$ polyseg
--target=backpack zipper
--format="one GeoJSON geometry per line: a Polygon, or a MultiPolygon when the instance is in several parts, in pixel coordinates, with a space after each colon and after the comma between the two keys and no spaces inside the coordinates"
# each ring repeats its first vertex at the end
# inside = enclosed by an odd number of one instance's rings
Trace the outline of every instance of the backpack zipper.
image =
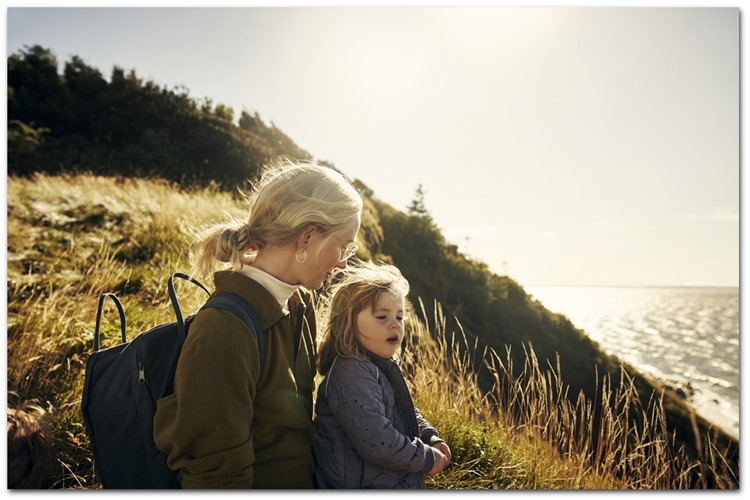
{"type": "Polygon", "coordinates": [[[138,364],[138,382],[142,384],[146,383],[145,382],[145,369],[143,363],[139,361],[138,364]]]}

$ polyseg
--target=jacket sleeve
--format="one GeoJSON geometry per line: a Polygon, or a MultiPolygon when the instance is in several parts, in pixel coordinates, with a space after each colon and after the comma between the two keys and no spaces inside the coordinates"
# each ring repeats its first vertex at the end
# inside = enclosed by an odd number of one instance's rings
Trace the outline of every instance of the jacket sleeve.
{"type": "Polygon", "coordinates": [[[159,401],[154,421],[154,436],[157,447],[168,454],[168,467],[178,470],[182,488],[248,488],[252,485],[254,456],[251,428],[256,382],[259,375],[259,352],[253,337],[239,318],[227,311],[212,309],[198,313],[190,328],[190,333],[182,349],[175,375],[175,393],[159,401]]]}
{"type": "Polygon", "coordinates": [[[373,364],[365,362],[348,362],[334,365],[329,373],[326,388],[321,390],[327,390],[330,408],[334,416],[344,430],[350,442],[364,461],[384,469],[412,472],[427,472],[434,466],[434,458],[432,449],[418,438],[410,439],[395,428],[391,421],[386,418],[386,411],[382,388],[378,381],[378,376],[384,377],[373,364]]]}
{"type": "Polygon", "coordinates": [[[437,430],[422,416],[417,408],[415,408],[415,411],[419,429],[420,431],[420,436],[421,440],[428,444],[433,445],[440,442],[446,442],[440,438],[437,430]]]}

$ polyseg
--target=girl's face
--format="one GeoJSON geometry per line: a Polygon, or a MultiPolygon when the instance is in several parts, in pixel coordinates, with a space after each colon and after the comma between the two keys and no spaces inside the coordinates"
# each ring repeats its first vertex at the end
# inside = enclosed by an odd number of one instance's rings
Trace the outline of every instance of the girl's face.
{"type": "Polygon", "coordinates": [[[333,234],[322,235],[316,230],[311,238],[310,243],[306,249],[307,260],[303,267],[300,283],[310,290],[318,289],[331,275],[334,269],[338,268],[345,269],[347,264],[346,257],[346,247],[352,245],[360,228],[361,223],[359,214],[346,228],[333,234]]]}
{"type": "Polygon", "coordinates": [[[366,349],[383,358],[390,358],[397,352],[403,339],[404,333],[403,323],[404,317],[404,298],[389,291],[381,293],[373,308],[367,307],[358,314],[356,320],[359,341],[366,349]]]}

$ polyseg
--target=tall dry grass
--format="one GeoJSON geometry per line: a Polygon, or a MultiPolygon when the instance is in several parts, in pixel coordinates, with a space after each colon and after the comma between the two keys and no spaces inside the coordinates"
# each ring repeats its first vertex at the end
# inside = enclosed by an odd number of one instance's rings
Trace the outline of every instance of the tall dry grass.
{"type": "MultiPolygon", "coordinates": [[[[28,401],[37,402],[52,414],[53,434],[58,454],[57,487],[89,488],[96,483],[80,410],[85,363],[92,350],[97,301],[100,293],[115,290],[125,306],[130,337],[157,324],[175,320],[166,290],[166,278],[175,271],[189,272],[188,252],[191,231],[204,223],[242,215],[242,205],[237,199],[214,188],[182,191],[163,181],[106,178],[86,175],[61,177],[38,175],[30,179],[8,178],[8,276],[7,287],[8,405],[17,407],[28,401]]],[[[178,285],[183,308],[194,311],[206,296],[194,286],[178,285]]],[[[113,345],[120,333],[116,314],[105,311],[103,322],[103,346],[113,345]]]]}
{"type": "MultiPolygon", "coordinates": [[[[181,190],[163,181],[106,178],[87,175],[55,176],[38,175],[30,179],[8,177],[8,277],[7,288],[8,406],[19,406],[27,402],[38,403],[49,413],[57,460],[53,474],[57,488],[98,488],[80,411],[85,363],[92,349],[98,294],[114,290],[125,304],[129,337],[174,318],[166,290],[166,278],[175,271],[189,272],[188,250],[193,230],[206,223],[244,216],[245,207],[236,197],[213,188],[181,190]]],[[[466,349],[462,333],[446,332],[444,318],[437,318],[438,331],[430,332],[413,320],[413,335],[404,352],[403,365],[421,412],[439,429],[453,450],[452,465],[427,484],[434,489],[671,489],[707,486],[687,483],[687,473],[698,468],[715,471],[723,480],[717,487],[736,488],[736,479],[728,475],[722,465],[723,454],[708,439],[703,442],[705,460],[689,462],[664,433],[664,419],[658,396],[641,407],[630,390],[610,395],[608,381],[602,381],[602,395],[619,401],[617,412],[581,398],[571,404],[558,371],[541,370],[532,348],[528,348],[526,365],[519,376],[507,357],[490,351],[477,353],[475,345],[466,349]],[[495,389],[485,395],[477,388],[476,360],[495,377],[495,389]],[[595,411],[603,412],[605,423],[595,436],[591,423],[595,411]],[[643,426],[629,426],[625,417],[631,412],[643,414],[643,426]]],[[[178,290],[184,311],[196,311],[206,296],[190,285],[179,285],[178,290]]],[[[109,310],[103,317],[103,346],[114,345],[119,334],[118,315],[109,310]]]]}
{"type": "Polygon", "coordinates": [[[433,487],[446,489],[485,488],[523,489],[618,489],[663,490],[706,488],[738,489],[739,480],[725,460],[727,451],[716,448],[708,435],[704,437],[699,459],[690,459],[667,432],[661,397],[658,393],[644,405],[631,378],[622,370],[623,384],[611,384],[607,377],[602,377],[598,404],[581,396],[571,400],[557,365],[542,369],[531,345],[525,351],[525,366],[516,371],[509,349],[503,355],[487,349],[478,354],[477,345],[468,345],[462,332],[447,332],[440,304],[434,304],[436,332],[426,332],[421,323],[413,320],[415,342],[405,350],[404,361],[419,409],[428,415],[457,455],[446,474],[430,480],[433,487]],[[494,377],[494,389],[484,394],[479,388],[477,358],[494,377]],[[601,415],[599,426],[594,425],[596,411],[601,415]],[[711,477],[714,483],[708,484],[704,477],[711,477]]]}

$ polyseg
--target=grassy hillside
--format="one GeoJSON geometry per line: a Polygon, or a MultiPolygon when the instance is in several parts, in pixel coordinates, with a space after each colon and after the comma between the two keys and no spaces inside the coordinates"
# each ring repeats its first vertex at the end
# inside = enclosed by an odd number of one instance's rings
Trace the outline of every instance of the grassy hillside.
{"type": "MultiPolygon", "coordinates": [[[[161,87],[115,66],[109,78],[74,55],[59,73],[57,58],[50,50],[34,45],[8,57],[8,338],[10,403],[32,398],[64,409],[62,423],[69,442],[82,439],[75,406],[80,389],[80,369],[91,344],[92,315],[99,292],[114,291],[125,298],[132,333],[169,319],[170,308],[164,289],[166,277],[175,270],[186,270],[190,227],[223,218],[225,211],[242,217],[240,201],[223,189],[244,185],[266,161],[283,157],[307,160],[312,156],[273,125],[243,110],[235,123],[233,110],[221,104],[190,98],[186,89],[161,87]],[[62,175],[50,178],[40,172],[62,175]]],[[[738,474],[739,442],[694,413],[684,400],[606,354],[564,316],[549,312],[509,277],[492,274],[485,264],[467,258],[443,237],[418,199],[407,215],[383,203],[362,182],[356,182],[366,201],[358,257],[396,263],[412,283],[412,301],[425,301],[424,311],[419,317],[433,337],[460,332],[460,342],[443,344],[443,357],[466,356],[482,398],[493,398],[497,412],[508,411],[525,426],[537,416],[507,389],[497,394],[498,369],[484,361],[507,357],[507,384],[534,385],[534,376],[564,381],[559,396],[566,404],[586,406],[590,416],[583,431],[596,449],[608,442],[612,414],[625,416],[627,429],[640,429],[654,420],[652,413],[633,409],[648,406],[655,397],[663,413],[661,439],[683,449],[687,459],[699,464],[711,452],[726,460],[729,476],[738,474]],[[443,310],[444,325],[435,319],[437,310],[443,310]],[[637,394],[637,405],[629,402],[637,394]]],[[[721,487],[732,482],[721,468],[690,466],[679,483],[721,487]]],[[[623,438],[625,456],[639,455],[639,439],[623,438]]],[[[70,459],[69,467],[79,472],[81,461],[70,459]]],[[[561,438],[553,440],[565,454],[561,438]]],[[[186,304],[198,305],[199,294],[186,304]]]]}
{"type": "MultiPolygon", "coordinates": [[[[413,294],[427,302],[438,301],[444,310],[450,329],[462,327],[470,342],[504,353],[507,349],[518,367],[524,366],[529,348],[534,349],[539,359],[539,365],[545,374],[558,370],[567,387],[568,400],[575,401],[579,394],[592,401],[598,401],[605,397],[602,391],[605,384],[611,384],[615,392],[621,389],[620,384],[634,385],[641,401],[647,401],[657,393],[661,399],[666,416],[666,428],[689,455],[696,456],[701,452],[703,434],[710,433],[712,441],[722,448],[737,448],[736,440],[706,419],[696,414],[687,402],[675,392],[664,387],[659,381],[648,379],[634,368],[603,352],[585,332],[577,328],[564,315],[552,313],[509,277],[491,274],[484,263],[471,260],[457,251],[456,246],[447,243],[423,206],[406,215],[383,203],[375,200],[384,234],[381,252],[389,256],[411,282],[413,294]]],[[[495,380],[487,370],[480,370],[479,384],[486,391],[495,380]]],[[[606,412],[595,411],[593,423],[597,428],[604,423],[606,412]]],[[[614,411],[621,411],[620,403],[612,395],[604,399],[614,411]]],[[[634,423],[643,424],[643,417],[636,412],[629,415],[634,423]]],[[[429,321],[433,312],[429,306],[423,319],[429,321]]],[[[737,466],[738,454],[732,457],[733,466],[737,466]]]]}
{"type": "MultiPolygon", "coordinates": [[[[569,343],[562,330],[549,325],[570,324],[537,305],[522,307],[528,300],[520,287],[508,279],[483,274],[449,247],[430,249],[435,258],[453,257],[435,262],[447,269],[469,266],[468,275],[478,281],[454,292],[442,282],[432,284],[393,247],[400,241],[392,220],[402,216],[367,198],[359,257],[391,259],[401,266],[419,294],[412,298],[417,306],[422,298],[428,306],[410,321],[411,334],[404,353],[404,368],[419,408],[449,442],[454,453],[453,463],[442,475],[429,481],[431,488],[570,489],[612,489],[739,488],[736,443],[722,441],[720,435],[695,427],[700,446],[688,451],[668,428],[667,396],[657,393],[653,399],[640,399],[637,381],[626,368],[588,382],[598,387],[598,400],[571,392],[567,371],[592,364],[586,359],[570,364],[567,351],[553,356],[550,370],[546,364],[547,354],[540,355],[532,319],[541,317],[542,335],[559,338],[553,346],[569,343]],[[490,293],[492,307],[508,312],[530,341],[517,349],[512,337],[491,338],[497,348],[485,349],[479,329],[465,332],[432,299],[430,285],[444,291],[440,300],[456,308],[452,293],[490,293]],[[477,373],[484,373],[481,385],[477,373]]],[[[190,271],[187,252],[191,230],[204,223],[224,220],[227,214],[242,218],[245,208],[239,199],[215,187],[180,189],[165,181],[85,175],[53,176],[38,174],[31,177],[8,177],[8,405],[15,407],[32,400],[46,410],[57,453],[52,476],[57,487],[88,488],[98,487],[79,410],[85,363],[93,344],[93,329],[99,293],[115,291],[125,306],[130,336],[173,318],[166,290],[166,278],[174,271],[190,271]]],[[[178,289],[185,311],[197,310],[205,296],[186,284],[178,289]]],[[[103,324],[104,346],[112,345],[117,335],[116,313],[109,311],[103,324]]],[[[456,269],[453,284],[458,286],[462,274],[456,269]]],[[[446,279],[433,271],[433,279],[446,279]]]]}

